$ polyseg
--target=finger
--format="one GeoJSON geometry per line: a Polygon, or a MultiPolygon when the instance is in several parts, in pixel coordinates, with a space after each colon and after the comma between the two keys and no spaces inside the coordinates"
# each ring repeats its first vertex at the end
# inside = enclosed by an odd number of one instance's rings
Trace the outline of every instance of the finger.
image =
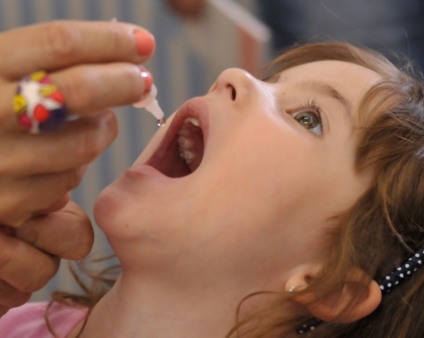
{"type": "Polygon", "coordinates": [[[119,61],[126,61],[136,64],[143,63],[153,52],[155,44],[153,36],[146,30],[131,24],[116,22],[57,21],[21,28],[0,34],[0,55],[7,55],[0,64],[0,74],[11,80],[16,80],[28,74],[38,70],[51,71],[82,63],[101,63],[119,61]]]}
{"type": "Polygon", "coordinates": [[[4,224],[15,227],[19,226],[25,221],[35,215],[39,215],[56,203],[60,201],[66,193],[77,186],[80,182],[82,178],[82,173],[80,169],[59,173],[26,177],[19,180],[4,182],[0,182],[0,188],[2,192],[0,196],[0,218],[4,224]]]}
{"type": "Polygon", "coordinates": [[[46,254],[21,240],[17,238],[0,234],[0,279],[7,283],[18,290],[24,292],[32,292],[37,290],[44,286],[55,274],[59,266],[59,259],[46,254]]]}
{"type": "MultiPolygon", "coordinates": [[[[50,74],[52,81],[65,99],[65,104],[69,114],[86,115],[96,111],[122,105],[130,104],[140,100],[150,91],[153,80],[151,74],[143,68],[142,71],[138,66],[128,63],[112,63],[102,65],[78,66],[72,67],[65,70],[50,74]]],[[[0,123],[3,129],[23,129],[18,125],[16,115],[13,111],[13,107],[12,102],[18,86],[18,82],[11,82],[9,83],[4,83],[0,92],[0,123]]]]}
{"type": "MultiPolygon", "coordinates": [[[[71,193],[69,192],[66,193],[51,204],[50,206],[43,210],[39,210],[41,211],[37,214],[34,214],[34,216],[39,216],[56,211],[63,208],[70,200],[71,193]]],[[[81,174],[83,175],[83,173],[81,170],[81,174]]]]}
{"type": "Polygon", "coordinates": [[[130,104],[138,101],[150,91],[153,80],[150,74],[135,65],[127,63],[114,63],[103,65],[77,66],[52,74],[52,79],[63,94],[65,98],[67,107],[72,114],[82,115],[90,111],[94,111],[122,105],[130,104]],[[145,74],[149,74],[148,78],[145,74]]]}
{"type": "Polygon", "coordinates": [[[31,293],[27,292],[22,292],[1,280],[0,281],[0,316],[7,312],[8,309],[19,306],[25,303],[30,299],[31,293]]]}
{"type": "Polygon", "coordinates": [[[91,223],[87,215],[79,206],[70,201],[63,209],[40,217],[33,218],[16,230],[16,236],[30,244],[50,254],[67,259],[80,259],[86,256],[92,248],[94,235],[91,223]]]}
{"type": "Polygon", "coordinates": [[[2,161],[0,161],[0,178],[11,177],[21,177],[40,174],[45,174],[73,170],[89,163],[93,160],[112,143],[117,135],[118,129],[115,115],[110,110],[95,115],[68,122],[59,130],[33,135],[25,131],[21,132],[8,132],[0,133],[0,154],[2,154],[2,161]]]}

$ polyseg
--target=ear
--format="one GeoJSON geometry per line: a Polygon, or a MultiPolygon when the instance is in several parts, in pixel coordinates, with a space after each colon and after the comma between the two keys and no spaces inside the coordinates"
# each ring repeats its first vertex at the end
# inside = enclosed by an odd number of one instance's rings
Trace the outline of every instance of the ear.
{"type": "MultiPolygon", "coordinates": [[[[312,315],[324,321],[331,321],[341,323],[352,323],[370,314],[377,308],[381,301],[382,294],[378,283],[367,276],[365,272],[357,268],[353,268],[348,274],[342,288],[333,291],[324,297],[320,297],[311,291],[294,296],[294,301],[305,306],[312,315]]],[[[309,269],[298,269],[286,282],[286,290],[290,292],[306,290],[308,287],[308,281],[313,277],[314,273],[309,269]]]]}

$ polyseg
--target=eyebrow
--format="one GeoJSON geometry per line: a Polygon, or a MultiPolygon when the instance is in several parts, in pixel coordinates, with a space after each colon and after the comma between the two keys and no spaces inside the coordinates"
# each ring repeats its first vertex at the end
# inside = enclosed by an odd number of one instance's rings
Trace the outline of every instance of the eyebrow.
{"type": "Polygon", "coordinates": [[[346,99],[342,94],[329,84],[323,82],[317,81],[303,81],[298,84],[303,85],[308,87],[317,92],[323,95],[334,99],[341,103],[344,108],[343,112],[346,118],[352,123],[352,105],[349,100],[346,99]]]}

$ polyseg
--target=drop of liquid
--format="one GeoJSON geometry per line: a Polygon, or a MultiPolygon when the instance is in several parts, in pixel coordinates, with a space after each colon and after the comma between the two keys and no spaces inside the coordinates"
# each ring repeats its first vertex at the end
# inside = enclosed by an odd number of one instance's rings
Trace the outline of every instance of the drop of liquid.
{"type": "Polygon", "coordinates": [[[162,127],[164,124],[165,126],[166,120],[163,116],[163,118],[157,120],[157,123],[158,127],[162,127]]]}

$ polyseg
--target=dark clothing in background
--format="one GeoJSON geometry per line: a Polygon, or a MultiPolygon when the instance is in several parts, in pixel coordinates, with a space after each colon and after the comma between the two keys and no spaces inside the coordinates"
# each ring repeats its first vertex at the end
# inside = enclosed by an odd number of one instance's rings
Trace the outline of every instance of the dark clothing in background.
{"type": "Polygon", "coordinates": [[[416,62],[420,67],[424,69],[424,0],[407,0],[403,1],[395,0],[257,0],[257,4],[260,17],[269,25],[273,32],[273,46],[276,53],[287,47],[299,42],[315,42],[325,40],[342,40],[368,47],[381,52],[393,61],[397,60],[396,55],[409,58],[416,62]]]}

